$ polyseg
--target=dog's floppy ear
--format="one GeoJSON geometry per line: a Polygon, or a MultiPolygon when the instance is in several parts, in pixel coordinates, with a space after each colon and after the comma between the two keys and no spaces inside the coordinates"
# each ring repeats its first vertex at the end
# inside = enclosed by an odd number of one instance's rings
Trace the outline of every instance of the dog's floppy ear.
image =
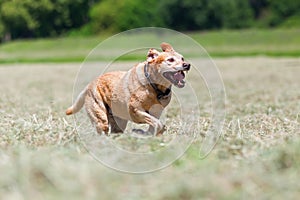
{"type": "Polygon", "coordinates": [[[156,49],[150,48],[152,49],[149,49],[147,56],[147,61],[150,62],[153,60],[159,55],[159,51],[156,50],[156,49]]]}
{"type": "Polygon", "coordinates": [[[174,50],[172,46],[170,44],[163,42],[164,43],[160,43],[162,44],[160,45],[162,50],[164,51],[162,52],[173,52],[174,50]]]}

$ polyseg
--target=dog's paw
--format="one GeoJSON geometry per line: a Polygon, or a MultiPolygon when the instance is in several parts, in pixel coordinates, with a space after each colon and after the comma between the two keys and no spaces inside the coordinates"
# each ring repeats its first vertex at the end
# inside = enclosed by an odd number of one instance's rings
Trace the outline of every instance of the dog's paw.
{"type": "Polygon", "coordinates": [[[145,131],[141,129],[132,129],[132,132],[139,135],[144,135],[145,136],[152,135],[152,133],[147,131],[145,131]]]}

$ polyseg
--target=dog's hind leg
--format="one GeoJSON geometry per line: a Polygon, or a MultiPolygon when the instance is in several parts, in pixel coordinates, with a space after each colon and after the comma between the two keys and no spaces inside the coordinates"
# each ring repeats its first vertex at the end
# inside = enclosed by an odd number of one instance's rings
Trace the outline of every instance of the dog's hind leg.
{"type": "Polygon", "coordinates": [[[85,105],[87,113],[91,120],[93,125],[95,125],[96,129],[99,134],[102,134],[103,132],[106,134],[108,134],[109,129],[108,122],[108,113],[106,108],[100,96],[99,95],[96,101],[95,97],[90,93],[88,94],[87,95],[85,101],[85,105]]]}
{"type": "Polygon", "coordinates": [[[112,111],[108,105],[106,105],[106,109],[108,113],[108,122],[110,126],[111,130],[110,132],[113,133],[123,133],[126,128],[127,124],[128,121],[120,118],[114,115],[113,115],[112,111]]]}
{"type": "Polygon", "coordinates": [[[109,123],[111,127],[111,133],[123,133],[126,128],[127,124],[128,121],[120,118],[116,116],[110,115],[109,116],[109,123]]]}

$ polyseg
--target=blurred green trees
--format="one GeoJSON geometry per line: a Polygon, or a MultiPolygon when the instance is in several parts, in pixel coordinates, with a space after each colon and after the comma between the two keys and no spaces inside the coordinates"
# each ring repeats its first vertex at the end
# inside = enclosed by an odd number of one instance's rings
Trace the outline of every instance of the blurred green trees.
{"type": "Polygon", "coordinates": [[[122,31],[138,27],[159,26],[163,25],[163,21],[160,14],[158,11],[157,6],[161,0],[145,0],[141,1],[127,0],[103,0],[90,9],[90,15],[91,23],[90,21],[91,28],[93,32],[98,32],[102,30],[117,31],[122,31]]]}
{"type": "Polygon", "coordinates": [[[178,0],[166,0],[162,1],[159,9],[162,17],[168,27],[177,29],[178,30],[193,30],[206,29],[229,28],[242,28],[251,26],[253,19],[253,12],[248,1],[234,0],[184,0],[186,1],[178,0]]]}
{"type": "Polygon", "coordinates": [[[65,32],[73,28],[77,28],[88,22],[89,1],[84,0],[0,0],[0,34],[2,28],[1,38],[6,37],[12,38],[33,37],[40,37],[55,36],[65,32]]]}
{"type": "Polygon", "coordinates": [[[98,0],[0,0],[0,41],[18,38],[35,37],[44,37],[55,36],[72,31],[81,34],[91,34],[98,33],[102,31],[116,32],[138,27],[153,26],[159,26],[166,27],[182,31],[193,30],[232,28],[244,28],[256,26],[261,27],[284,26],[299,26],[300,12],[300,0],[295,0],[203,0],[98,0]]]}
{"type": "Polygon", "coordinates": [[[284,22],[286,19],[298,17],[299,20],[300,16],[300,1],[298,0],[269,0],[269,5],[271,12],[270,21],[270,25],[272,26],[276,26],[284,22]]]}

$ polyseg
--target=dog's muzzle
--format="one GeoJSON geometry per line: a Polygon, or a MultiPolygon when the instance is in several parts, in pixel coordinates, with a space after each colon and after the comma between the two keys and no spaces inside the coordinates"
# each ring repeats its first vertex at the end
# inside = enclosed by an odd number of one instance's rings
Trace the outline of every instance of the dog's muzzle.
{"type": "Polygon", "coordinates": [[[175,71],[168,71],[163,73],[163,76],[167,79],[173,84],[179,88],[183,88],[185,86],[185,82],[184,77],[185,79],[185,75],[184,71],[189,71],[190,69],[190,64],[188,63],[183,63],[182,68],[181,70],[175,71]]]}

